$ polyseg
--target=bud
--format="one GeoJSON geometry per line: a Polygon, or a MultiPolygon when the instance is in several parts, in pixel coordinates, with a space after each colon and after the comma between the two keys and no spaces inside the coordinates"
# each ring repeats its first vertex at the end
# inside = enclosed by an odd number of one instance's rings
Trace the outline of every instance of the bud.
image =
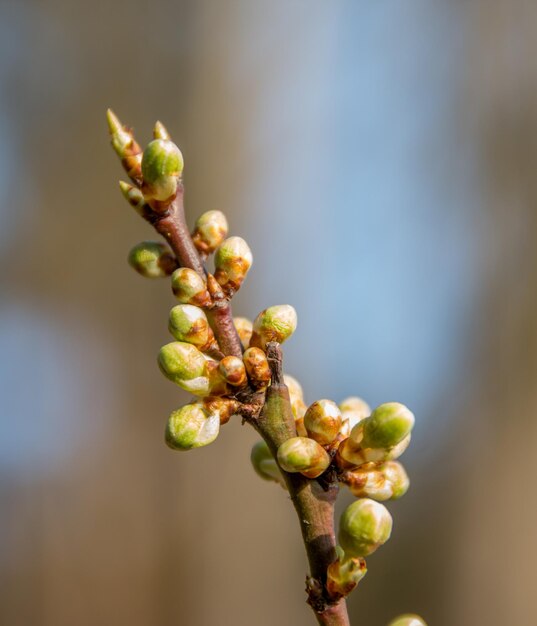
{"type": "Polygon", "coordinates": [[[228,296],[232,296],[240,287],[248,271],[252,264],[253,258],[250,249],[244,239],[237,237],[230,237],[221,244],[216,251],[215,258],[215,277],[224,292],[228,296]]]}
{"type": "Polygon", "coordinates": [[[232,386],[244,386],[247,382],[247,378],[245,366],[243,362],[239,357],[233,356],[226,356],[219,362],[219,371],[221,376],[232,386]]]}
{"type": "Polygon", "coordinates": [[[174,271],[177,266],[177,260],[167,245],[160,242],[145,241],[138,244],[131,249],[128,256],[129,265],[137,272],[141,275],[147,278],[158,278],[168,276],[174,271]]]}
{"type": "Polygon", "coordinates": [[[304,418],[302,417],[298,417],[300,418],[295,418],[295,426],[297,433],[298,436],[307,438],[308,437],[308,433],[305,427],[304,422],[304,418]]]}
{"type": "Polygon", "coordinates": [[[254,387],[262,387],[267,386],[271,378],[271,371],[265,354],[260,348],[248,348],[243,355],[243,360],[248,377],[254,387]]]}
{"type": "Polygon", "coordinates": [[[192,239],[198,251],[207,255],[215,251],[221,245],[228,233],[228,224],[225,215],[220,211],[213,210],[203,213],[197,220],[195,224],[195,228],[192,234],[192,239]]]}
{"type": "Polygon", "coordinates": [[[184,389],[196,395],[208,395],[210,390],[210,382],[207,370],[208,362],[200,351],[193,345],[189,343],[179,342],[172,342],[162,347],[159,352],[158,359],[158,364],[163,374],[170,380],[184,389]]]}
{"type": "Polygon", "coordinates": [[[321,445],[312,439],[301,437],[293,437],[284,442],[279,448],[277,454],[277,459],[281,468],[288,472],[293,473],[300,472],[305,476],[312,479],[318,477],[327,469],[331,462],[331,458],[321,445]]]}
{"type": "Polygon", "coordinates": [[[341,517],[338,538],[341,546],[348,557],[364,557],[372,553],[389,539],[392,528],[392,519],[386,508],[381,504],[370,499],[364,498],[356,501],[346,508],[341,517]]]}
{"type": "Polygon", "coordinates": [[[220,422],[220,425],[226,424],[230,419],[232,415],[236,412],[240,405],[238,401],[233,399],[217,396],[209,396],[202,399],[201,401],[205,409],[211,413],[218,414],[220,422]]]}
{"type": "Polygon", "coordinates": [[[342,597],[347,597],[365,575],[367,571],[366,563],[365,559],[359,557],[355,558],[346,558],[342,549],[337,545],[338,559],[328,566],[326,584],[328,592],[332,599],[336,600],[342,597]]]}
{"type": "Polygon", "coordinates": [[[220,426],[220,419],[218,413],[213,413],[208,410],[201,401],[196,401],[172,412],[168,421],[165,434],[165,439],[168,446],[176,450],[188,450],[210,444],[217,438],[220,426]]]}
{"type": "Polygon", "coordinates": [[[252,447],[250,460],[255,471],[262,479],[269,481],[273,481],[278,483],[285,487],[285,483],[280,470],[268,446],[265,441],[261,440],[252,447]]]}
{"type": "Polygon", "coordinates": [[[149,143],[144,152],[142,162],[142,169],[143,181],[142,190],[146,200],[154,210],[161,210],[167,207],[176,196],[181,174],[183,169],[183,157],[178,147],[170,140],[156,139],[149,143]]]}
{"type": "Polygon", "coordinates": [[[142,177],[141,167],[142,155],[142,150],[134,138],[132,131],[123,125],[111,109],[107,109],[107,118],[112,146],[119,157],[125,170],[131,179],[140,184],[142,177]]]}
{"type": "Polygon", "coordinates": [[[259,314],[255,320],[253,326],[253,332],[250,344],[253,346],[265,349],[268,342],[274,341],[280,343],[282,343],[292,335],[296,328],[297,324],[297,317],[295,309],[290,305],[276,305],[266,309],[259,314]]]}
{"type": "Polygon", "coordinates": [[[127,183],[123,181],[119,181],[120,189],[124,197],[127,201],[136,211],[141,217],[147,218],[150,213],[150,208],[146,205],[145,200],[141,191],[137,186],[127,183]]]}
{"type": "Polygon", "coordinates": [[[425,622],[422,618],[417,615],[413,614],[405,614],[398,617],[391,621],[388,626],[427,626],[425,622]]]}
{"type": "Polygon", "coordinates": [[[373,411],[369,417],[358,425],[363,427],[363,438],[359,442],[353,435],[357,426],[351,433],[351,437],[365,448],[392,448],[402,441],[411,431],[413,427],[415,419],[413,413],[406,407],[400,403],[392,402],[382,404],[373,411]]]}
{"type": "Polygon", "coordinates": [[[171,140],[171,137],[164,125],[158,120],[155,124],[153,131],[153,135],[154,139],[160,139],[168,141],[171,140]]]}
{"type": "Polygon", "coordinates": [[[172,290],[176,298],[183,304],[189,304],[201,307],[208,307],[212,302],[209,294],[207,290],[207,286],[204,280],[195,270],[186,267],[182,267],[175,270],[171,277],[171,282],[172,290]]]}
{"type": "Polygon", "coordinates": [[[346,436],[348,436],[355,425],[370,415],[371,410],[368,404],[360,398],[356,397],[348,397],[339,404],[339,408],[341,412],[343,423],[341,432],[346,436]]]}
{"type": "Polygon", "coordinates": [[[308,408],[304,416],[304,425],[307,431],[309,437],[313,439],[322,445],[327,445],[333,442],[339,433],[342,421],[341,414],[337,405],[331,400],[322,399],[315,402],[308,408]]]}
{"type": "Polygon", "coordinates": [[[249,344],[252,333],[253,324],[249,319],[242,317],[234,317],[233,319],[234,325],[236,329],[242,344],[244,351],[249,347],[249,344]]]}
{"type": "MultiPolygon", "coordinates": [[[[307,408],[304,402],[303,390],[298,380],[291,376],[286,374],[284,377],[284,382],[288,389],[293,413],[295,420],[297,420],[304,417],[307,408]]],[[[303,436],[307,436],[306,432],[303,436]]]]}
{"type": "Polygon", "coordinates": [[[364,466],[350,471],[342,472],[340,480],[348,486],[353,495],[360,498],[367,497],[378,501],[382,501],[390,499],[397,499],[403,496],[407,492],[409,485],[408,475],[400,463],[393,461],[389,461],[380,465],[364,466]]]}
{"type": "Polygon", "coordinates": [[[181,304],[172,308],[169,315],[169,331],[177,340],[193,344],[201,351],[205,352],[216,347],[214,335],[204,312],[201,308],[187,304],[181,304]]]}
{"type": "Polygon", "coordinates": [[[342,468],[346,468],[358,466],[371,462],[376,463],[394,460],[398,458],[402,455],[409,445],[411,438],[410,434],[394,447],[390,448],[363,448],[353,440],[353,434],[355,430],[360,428],[361,422],[351,432],[351,436],[344,440],[339,447],[336,458],[337,464],[342,468]]]}

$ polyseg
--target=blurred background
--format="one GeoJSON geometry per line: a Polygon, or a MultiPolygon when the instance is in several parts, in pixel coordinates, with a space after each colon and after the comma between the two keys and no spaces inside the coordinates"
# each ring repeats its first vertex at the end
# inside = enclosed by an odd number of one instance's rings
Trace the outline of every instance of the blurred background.
{"type": "Polygon", "coordinates": [[[9,626],[126,625],[185,626],[308,625],[314,623],[302,591],[306,565],[294,511],[281,489],[256,478],[248,462],[254,431],[231,422],[212,446],[185,455],[171,452],[162,441],[167,415],[188,399],[159,374],[154,355],[167,339],[167,314],[174,301],[166,281],[144,281],[125,264],[129,247],[155,235],[122,199],[116,181],[124,175],[109,145],[104,113],[110,105],[146,144],[155,120],[162,119],[185,154],[188,222],[205,210],[220,209],[228,215],[232,233],[245,237],[254,252],[254,266],[234,305],[234,313],[251,317],[270,304],[291,303],[298,309],[300,327],[285,349],[286,369],[301,380],[308,400],[360,395],[373,405],[396,399],[409,405],[418,417],[412,446],[404,458],[413,486],[403,501],[388,505],[396,520],[391,541],[368,560],[369,573],[349,601],[352,625],[383,626],[398,612],[419,612],[431,626],[534,626],[537,501],[533,486],[537,469],[537,176],[537,3],[476,0],[466,2],[319,0],[197,0],[109,2],[6,0],[0,3],[0,281],[0,623],[9,626]]]}

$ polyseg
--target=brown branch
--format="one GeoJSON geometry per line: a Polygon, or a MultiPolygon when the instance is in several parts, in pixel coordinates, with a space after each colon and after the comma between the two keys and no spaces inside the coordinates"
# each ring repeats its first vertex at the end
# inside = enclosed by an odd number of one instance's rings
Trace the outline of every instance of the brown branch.
{"type": "MultiPolygon", "coordinates": [[[[298,516],[310,568],[310,575],[307,580],[308,602],[314,610],[318,623],[322,626],[350,626],[345,599],[333,603],[326,590],[326,575],[328,566],[336,559],[334,524],[334,504],[339,489],[336,481],[323,488],[317,480],[311,480],[301,475],[282,472],[298,516]]],[[[265,404],[259,418],[251,422],[266,442],[275,456],[280,445],[289,438],[297,435],[287,387],[283,382],[282,355],[279,343],[268,343],[267,354],[272,373],[272,382],[267,390],[265,404]]]]}

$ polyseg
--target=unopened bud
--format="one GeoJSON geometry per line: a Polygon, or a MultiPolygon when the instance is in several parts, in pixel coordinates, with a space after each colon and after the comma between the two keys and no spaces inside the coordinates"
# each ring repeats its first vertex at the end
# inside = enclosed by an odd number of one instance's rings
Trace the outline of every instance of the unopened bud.
{"type": "Polygon", "coordinates": [[[218,413],[213,413],[208,410],[200,400],[184,406],[177,410],[172,412],[168,421],[165,435],[165,439],[168,446],[176,450],[188,450],[210,444],[217,438],[220,426],[220,418],[218,413]]]}
{"type": "Polygon", "coordinates": [[[342,468],[346,468],[360,466],[366,463],[377,463],[394,460],[400,457],[407,448],[410,442],[411,438],[410,434],[392,448],[364,448],[353,440],[353,436],[360,437],[361,422],[351,432],[351,436],[344,440],[339,447],[336,458],[338,465],[342,468]]]}
{"type": "Polygon", "coordinates": [[[146,218],[150,215],[150,210],[146,203],[141,191],[137,186],[123,181],[119,181],[120,189],[124,197],[127,201],[136,211],[139,215],[146,218]]]}
{"type": "Polygon", "coordinates": [[[252,333],[253,323],[249,319],[242,317],[234,317],[233,319],[234,325],[240,338],[243,349],[245,350],[248,348],[252,333]]]}
{"type": "MultiPolygon", "coordinates": [[[[363,437],[360,443],[365,448],[392,448],[402,441],[411,431],[413,427],[415,419],[413,414],[405,405],[395,402],[391,402],[382,404],[374,410],[368,418],[359,425],[363,425],[363,437]]],[[[352,432],[350,438],[354,438],[352,432]]]]}
{"type": "Polygon", "coordinates": [[[236,400],[219,396],[209,396],[204,398],[201,401],[205,409],[212,413],[218,414],[220,422],[220,425],[226,424],[239,407],[240,403],[236,400]]]}
{"type": "Polygon", "coordinates": [[[228,225],[226,217],[221,211],[214,210],[203,213],[197,220],[195,224],[195,228],[192,234],[192,239],[199,252],[206,254],[210,254],[216,250],[222,243],[226,237],[228,232],[228,225]]]}
{"type": "Polygon", "coordinates": [[[248,377],[254,387],[262,387],[268,385],[272,376],[266,355],[260,348],[248,348],[243,355],[243,360],[248,377]]]}
{"type": "Polygon", "coordinates": [[[199,307],[187,304],[181,304],[172,308],[169,315],[169,331],[177,340],[190,343],[194,345],[203,352],[213,349],[215,346],[215,338],[204,311],[199,307]]]}
{"type": "Polygon", "coordinates": [[[265,349],[268,342],[274,341],[281,344],[292,335],[296,328],[297,324],[297,315],[295,309],[290,305],[276,305],[266,309],[260,313],[254,321],[252,337],[250,343],[253,346],[265,349]]]}
{"type": "Polygon", "coordinates": [[[358,397],[348,397],[339,404],[339,406],[342,416],[343,424],[341,432],[346,436],[348,436],[355,425],[370,415],[371,411],[370,407],[365,401],[358,397]]]}
{"type": "Polygon", "coordinates": [[[154,139],[171,140],[171,136],[163,124],[158,120],[155,124],[153,131],[153,135],[154,139]]]}
{"type": "Polygon", "coordinates": [[[326,584],[329,595],[333,600],[337,600],[348,595],[357,585],[367,572],[366,560],[360,557],[353,558],[353,557],[346,558],[342,549],[338,546],[336,549],[338,553],[338,559],[329,566],[327,572],[327,580],[326,584]]]}
{"type": "Polygon", "coordinates": [[[273,481],[278,483],[285,487],[285,483],[278,465],[265,441],[261,440],[252,447],[250,459],[255,472],[263,479],[269,481],[273,481]]]}
{"type": "Polygon", "coordinates": [[[241,237],[230,237],[221,244],[216,251],[215,258],[215,272],[214,276],[224,292],[228,296],[232,296],[240,287],[247,274],[253,260],[252,254],[248,245],[241,237]]]}
{"type": "Polygon", "coordinates": [[[297,379],[285,373],[284,377],[284,381],[288,389],[293,413],[295,420],[304,417],[307,408],[304,402],[303,390],[297,379]]]}
{"type": "Polygon", "coordinates": [[[405,614],[398,617],[391,621],[388,626],[427,626],[425,622],[422,618],[417,615],[413,614],[405,614]]]}
{"type": "Polygon", "coordinates": [[[149,143],[144,152],[142,162],[143,185],[142,189],[145,199],[154,210],[161,210],[167,207],[176,196],[181,174],[183,169],[183,157],[178,147],[170,140],[156,139],[149,143]]]}
{"type": "Polygon", "coordinates": [[[182,267],[175,270],[171,277],[171,282],[172,290],[176,298],[183,304],[189,304],[201,307],[206,307],[210,305],[212,301],[207,290],[207,286],[204,280],[195,270],[186,267],[182,267]]]}
{"type": "Polygon", "coordinates": [[[304,425],[307,431],[309,437],[313,439],[322,445],[327,445],[333,442],[339,433],[342,421],[340,411],[337,405],[331,400],[322,399],[315,402],[308,408],[304,416],[304,425]]]}
{"type": "Polygon", "coordinates": [[[380,501],[391,499],[397,499],[403,496],[407,492],[409,485],[408,475],[400,463],[393,461],[389,461],[379,465],[366,466],[350,471],[342,472],[340,481],[346,484],[355,497],[365,497],[380,501]]]}
{"type": "Polygon", "coordinates": [[[210,390],[210,381],[207,372],[207,361],[202,353],[193,344],[182,342],[171,342],[160,349],[158,357],[158,363],[161,370],[167,378],[184,389],[196,395],[208,395],[210,390]]]}
{"type": "Polygon", "coordinates": [[[141,183],[142,171],[141,173],[142,152],[141,148],[135,140],[132,131],[123,125],[111,109],[107,109],[107,118],[112,146],[119,157],[125,170],[131,179],[138,183],[141,183]]]}
{"type": "Polygon", "coordinates": [[[222,377],[232,386],[244,386],[247,382],[247,376],[245,366],[241,358],[231,355],[223,358],[219,363],[219,371],[222,377]]]}
{"type": "Polygon", "coordinates": [[[128,261],[131,267],[141,275],[147,278],[158,278],[168,276],[173,273],[177,265],[177,260],[167,245],[160,242],[145,241],[138,244],[131,249],[128,256],[128,261]]]}
{"type": "Polygon", "coordinates": [[[301,472],[304,476],[312,479],[318,477],[327,469],[331,462],[331,458],[321,445],[312,439],[303,437],[293,437],[284,442],[279,448],[277,454],[277,459],[281,468],[288,472],[293,473],[301,472]]]}
{"type": "Polygon", "coordinates": [[[381,504],[370,499],[364,498],[356,501],[346,508],[341,517],[338,538],[346,556],[353,557],[364,557],[372,553],[389,539],[392,528],[392,518],[387,509],[381,504]]]}

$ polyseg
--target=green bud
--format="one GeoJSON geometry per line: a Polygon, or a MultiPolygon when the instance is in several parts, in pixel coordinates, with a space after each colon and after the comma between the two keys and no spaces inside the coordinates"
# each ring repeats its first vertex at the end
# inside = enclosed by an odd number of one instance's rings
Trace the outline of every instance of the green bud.
{"type": "Polygon", "coordinates": [[[255,471],[262,479],[269,481],[273,481],[278,483],[285,487],[285,483],[280,470],[268,446],[262,439],[252,447],[250,460],[255,471]]]}
{"type": "Polygon", "coordinates": [[[162,347],[159,352],[158,359],[159,366],[164,375],[170,380],[184,389],[198,395],[207,395],[210,387],[209,380],[207,373],[207,361],[201,352],[193,344],[182,342],[172,342],[162,347]]]}
{"type": "Polygon", "coordinates": [[[218,413],[212,413],[204,406],[202,402],[198,401],[182,407],[177,410],[172,412],[168,421],[165,436],[166,442],[168,446],[176,450],[187,450],[204,446],[213,442],[219,434],[220,420],[218,413]]]}
{"type": "Polygon", "coordinates": [[[262,387],[267,386],[271,378],[271,372],[266,355],[260,348],[248,348],[243,355],[243,360],[250,383],[255,387],[262,387]]]}
{"type": "Polygon", "coordinates": [[[136,211],[139,215],[145,218],[147,217],[150,211],[145,202],[145,200],[141,191],[137,186],[127,183],[123,181],[119,181],[120,189],[124,197],[127,201],[136,211]]]}
{"type": "Polygon", "coordinates": [[[331,458],[321,445],[312,439],[303,437],[293,437],[284,442],[279,448],[277,454],[277,459],[281,468],[290,473],[301,473],[309,478],[315,478],[319,476],[327,469],[331,462],[331,458]]]}
{"type": "Polygon", "coordinates": [[[415,419],[413,414],[408,408],[401,404],[396,402],[391,402],[382,404],[374,410],[368,418],[363,421],[363,438],[361,442],[362,447],[367,448],[392,448],[405,438],[411,431],[413,427],[415,419]]]}
{"type": "Polygon", "coordinates": [[[223,358],[219,364],[219,372],[226,382],[233,386],[244,386],[247,382],[247,376],[245,366],[242,360],[238,357],[230,355],[223,358]]]}
{"type": "Polygon", "coordinates": [[[158,278],[168,276],[174,271],[177,266],[177,260],[167,245],[160,242],[145,241],[138,244],[131,249],[128,256],[128,261],[131,267],[141,275],[147,278],[158,278]]]}
{"type": "Polygon", "coordinates": [[[215,279],[228,297],[233,295],[240,287],[246,276],[253,262],[253,258],[248,244],[241,237],[230,237],[221,244],[216,251],[214,262],[215,262],[215,279]]]}
{"type": "Polygon", "coordinates": [[[182,267],[175,270],[171,277],[171,282],[172,290],[176,298],[183,304],[189,304],[201,307],[206,307],[210,305],[212,301],[207,289],[206,281],[194,270],[186,267],[182,267]]]}
{"type": "Polygon", "coordinates": [[[137,183],[141,182],[141,172],[142,150],[134,138],[132,131],[123,125],[111,109],[108,109],[106,115],[113,148],[120,159],[125,170],[131,179],[137,183]]]}
{"type": "Polygon", "coordinates": [[[403,496],[407,492],[409,485],[408,475],[400,463],[393,461],[389,461],[378,465],[374,465],[370,468],[368,465],[349,471],[342,472],[340,476],[340,480],[347,485],[355,497],[367,497],[378,501],[382,501],[390,499],[397,499],[403,496]]]}
{"type": "Polygon", "coordinates": [[[252,333],[253,324],[249,319],[242,317],[234,317],[233,319],[234,325],[236,329],[242,344],[243,349],[245,350],[248,348],[252,333]]]}
{"type": "Polygon", "coordinates": [[[327,445],[333,442],[340,430],[342,421],[340,411],[337,405],[331,400],[322,399],[315,402],[308,408],[304,416],[304,425],[307,431],[309,437],[313,439],[322,445],[327,445]]]}
{"type": "Polygon", "coordinates": [[[363,448],[361,443],[356,443],[356,440],[362,441],[362,437],[361,433],[362,423],[360,423],[351,431],[351,435],[341,443],[338,449],[336,460],[337,464],[343,469],[351,467],[360,466],[366,463],[377,463],[394,460],[400,457],[408,446],[410,442],[411,438],[410,434],[395,446],[391,448],[363,448]]]}
{"type": "Polygon", "coordinates": [[[187,304],[181,304],[172,308],[169,315],[169,330],[176,340],[191,343],[197,347],[203,352],[213,348],[215,344],[215,337],[204,312],[201,308],[187,304]]]}
{"type": "Polygon", "coordinates": [[[422,618],[417,615],[413,614],[405,614],[399,616],[390,622],[389,626],[427,626],[425,622],[422,618]]]}
{"type": "Polygon", "coordinates": [[[205,254],[209,254],[215,251],[222,243],[226,237],[228,232],[228,224],[225,215],[220,211],[213,210],[204,213],[196,220],[195,228],[192,234],[192,239],[198,251],[205,254]]]}
{"type": "Polygon", "coordinates": [[[259,314],[255,320],[253,326],[253,332],[250,344],[253,346],[265,349],[268,342],[274,341],[280,343],[282,343],[290,337],[296,329],[297,323],[297,315],[295,309],[290,305],[276,305],[266,309],[259,314]]]}
{"type": "Polygon", "coordinates": [[[350,557],[364,557],[372,553],[389,539],[392,528],[392,519],[387,509],[381,504],[370,499],[364,498],[356,501],[346,508],[340,519],[339,542],[346,555],[350,557]]]}
{"type": "Polygon", "coordinates": [[[149,143],[144,152],[142,160],[142,166],[143,184],[142,189],[145,198],[152,208],[157,210],[169,205],[176,195],[183,166],[183,157],[178,147],[172,141],[161,139],[156,139],[149,143]]]}
{"type": "Polygon", "coordinates": [[[337,546],[338,559],[328,566],[326,587],[331,598],[335,600],[348,596],[357,585],[367,572],[366,562],[365,559],[359,557],[355,558],[347,558],[341,548],[337,546]]]}
{"type": "Polygon", "coordinates": [[[154,139],[160,139],[168,141],[171,140],[171,136],[163,124],[158,120],[155,124],[153,131],[153,135],[154,139]]]}

